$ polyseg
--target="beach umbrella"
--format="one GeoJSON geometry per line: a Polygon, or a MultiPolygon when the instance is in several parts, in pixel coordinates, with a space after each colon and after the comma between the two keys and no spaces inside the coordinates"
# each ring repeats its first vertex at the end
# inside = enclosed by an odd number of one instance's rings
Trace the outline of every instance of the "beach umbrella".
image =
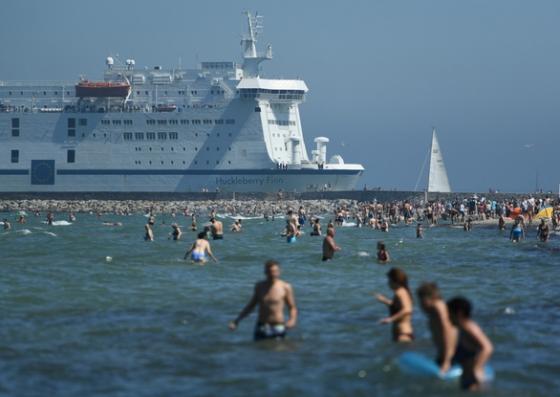
{"type": "Polygon", "coordinates": [[[538,213],[535,217],[535,219],[548,218],[552,218],[553,212],[553,208],[551,207],[546,207],[538,212],[538,213]]]}

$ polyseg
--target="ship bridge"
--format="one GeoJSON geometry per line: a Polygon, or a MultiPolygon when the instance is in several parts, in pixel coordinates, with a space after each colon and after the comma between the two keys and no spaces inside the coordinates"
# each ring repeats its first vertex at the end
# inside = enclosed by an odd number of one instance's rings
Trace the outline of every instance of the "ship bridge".
{"type": "Polygon", "coordinates": [[[255,99],[259,98],[277,101],[297,102],[301,102],[304,100],[304,96],[307,92],[308,88],[304,81],[300,80],[268,79],[257,78],[243,78],[237,86],[240,98],[251,99],[255,99]]]}

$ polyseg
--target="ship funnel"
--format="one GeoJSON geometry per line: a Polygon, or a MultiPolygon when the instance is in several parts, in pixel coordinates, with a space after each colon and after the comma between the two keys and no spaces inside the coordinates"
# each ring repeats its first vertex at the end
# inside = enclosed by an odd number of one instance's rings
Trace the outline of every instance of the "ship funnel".
{"type": "Polygon", "coordinates": [[[329,143],[329,139],[325,137],[318,137],[313,140],[316,144],[317,159],[317,163],[326,163],[327,149],[327,144],[329,143]]]}
{"type": "Polygon", "coordinates": [[[110,56],[106,58],[106,64],[108,69],[112,69],[112,68],[114,64],[114,59],[110,56]]]}

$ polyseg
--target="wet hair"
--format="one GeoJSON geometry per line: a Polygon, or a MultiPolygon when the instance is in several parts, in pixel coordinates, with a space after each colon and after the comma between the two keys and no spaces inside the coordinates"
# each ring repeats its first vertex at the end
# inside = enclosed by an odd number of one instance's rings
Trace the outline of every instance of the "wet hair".
{"type": "Polygon", "coordinates": [[[207,237],[207,233],[203,231],[204,232],[199,232],[198,234],[198,238],[201,239],[205,239],[207,237]]]}
{"type": "Polygon", "coordinates": [[[412,295],[409,288],[408,281],[408,277],[404,271],[402,269],[398,268],[392,268],[387,272],[387,276],[389,280],[400,287],[405,288],[409,294],[412,300],[412,295]]]}
{"type": "Polygon", "coordinates": [[[385,250],[386,248],[385,243],[383,241],[379,241],[377,244],[377,249],[381,250],[385,250]]]}
{"type": "Polygon", "coordinates": [[[264,265],[265,267],[265,271],[269,271],[272,267],[277,266],[279,266],[279,263],[275,260],[269,259],[271,260],[267,260],[264,265]]]}
{"type": "Polygon", "coordinates": [[[451,299],[447,302],[448,311],[451,313],[456,315],[460,313],[467,318],[470,318],[472,310],[472,305],[470,301],[463,297],[459,296],[451,299]]]}
{"type": "Polygon", "coordinates": [[[211,217],[210,220],[210,222],[213,222],[211,223],[215,222],[215,218],[213,217],[211,217]]]}
{"type": "Polygon", "coordinates": [[[417,290],[417,294],[420,300],[424,299],[425,298],[439,298],[441,297],[438,286],[435,282],[423,282],[417,290]]]}

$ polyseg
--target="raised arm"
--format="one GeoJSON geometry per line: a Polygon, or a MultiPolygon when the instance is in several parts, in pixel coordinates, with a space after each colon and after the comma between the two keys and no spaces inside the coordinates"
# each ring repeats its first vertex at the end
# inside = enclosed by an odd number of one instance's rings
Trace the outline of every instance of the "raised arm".
{"type": "Polygon", "coordinates": [[[296,326],[298,313],[297,309],[294,295],[293,290],[290,284],[286,284],[286,293],[285,302],[288,307],[289,311],[289,317],[286,323],[286,328],[292,328],[296,326]]]}
{"type": "Polygon", "coordinates": [[[240,321],[252,312],[256,306],[258,302],[257,295],[257,285],[255,285],[253,295],[250,300],[237,317],[237,318],[229,323],[229,327],[232,331],[236,329],[240,321]]]}

